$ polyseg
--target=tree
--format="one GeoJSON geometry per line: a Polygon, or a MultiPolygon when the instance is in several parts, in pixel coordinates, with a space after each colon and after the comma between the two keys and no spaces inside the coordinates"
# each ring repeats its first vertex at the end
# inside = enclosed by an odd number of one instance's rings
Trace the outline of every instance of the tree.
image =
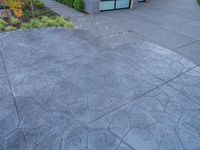
{"type": "Polygon", "coordinates": [[[13,12],[15,16],[21,19],[21,18],[23,14],[22,8],[23,8],[24,3],[20,0],[0,0],[0,3],[4,4],[3,5],[7,7],[13,12]]]}

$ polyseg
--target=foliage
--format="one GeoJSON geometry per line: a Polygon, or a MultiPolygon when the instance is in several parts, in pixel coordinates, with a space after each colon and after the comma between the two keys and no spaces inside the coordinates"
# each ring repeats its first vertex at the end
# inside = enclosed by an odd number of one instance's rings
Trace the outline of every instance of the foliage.
{"type": "Polygon", "coordinates": [[[33,0],[34,5],[39,8],[44,8],[44,3],[43,3],[38,0],[33,0]]]}
{"type": "Polygon", "coordinates": [[[9,7],[10,11],[11,9],[15,15],[15,16],[20,17],[23,15],[23,11],[22,10],[24,3],[20,0],[0,0],[0,3],[4,4],[5,6],[9,7]]]}
{"type": "Polygon", "coordinates": [[[21,28],[24,29],[28,29],[32,28],[32,25],[29,23],[22,23],[21,28]]]}
{"type": "Polygon", "coordinates": [[[16,28],[12,26],[6,26],[8,23],[1,19],[0,20],[0,31],[7,31],[16,30],[16,28]]]}
{"type": "Polygon", "coordinates": [[[197,0],[197,2],[200,6],[200,0],[197,0]]]}
{"type": "Polygon", "coordinates": [[[79,11],[83,11],[84,5],[82,0],[75,0],[73,5],[75,9],[79,11]]]}
{"type": "Polygon", "coordinates": [[[73,7],[74,1],[75,0],[68,0],[68,4],[69,2],[68,6],[73,7]]]}
{"type": "Polygon", "coordinates": [[[55,0],[61,3],[69,6],[70,7],[74,8],[79,11],[82,11],[84,9],[84,5],[83,0],[55,0]]]}
{"type": "Polygon", "coordinates": [[[56,21],[52,19],[48,19],[45,23],[48,27],[54,27],[58,26],[57,22],[56,21]]]}
{"type": "Polygon", "coordinates": [[[34,28],[41,28],[45,26],[44,22],[43,24],[39,19],[32,19],[30,23],[33,29],[34,28]]]}
{"type": "Polygon", "coordinates": [[[7,22],[2,19],[0,19],[0,25],[4,25],[3,26],[7,25],[7,22]]]}
{"type": "Polygon", "coordinates": [[[42,20],[40,21],[44,23],[47,22],[49,19],[49,17],[45,16],[42,16],[40,20],[42,20]]]}
{"type": "Polygon", "coordinates": [[[0,31],[3,31],[5,27],[3,24],[0,24],[0,31]]]}
{"type": "Polygon", "coordinates": [[[12,17],[9,18],[10,23],[14,25],[15,24],[19,24],[20,22],[21,21],[17,18],[12,16],[12,17]]]}
{"type": "Polygon", "coordinates": [[[62,17],[58,17],[54,19],[56,20],[55,21],[59,26],[63,26],[66,22],[66,20],[62,17]]]}
{"type": "Polygon", "coordinates": [[[23,13],[23,10],[26,8],[30,8],[31,10],[32,15],[33,19],[35,17],[34,6],[41,9],[44,8],[44,4],[38,0],[0,0],[0,3],[7,7],[14,12],[15,16],[20,17],[22,17],[23,13]]]}
{"type": "Polygon", "coordinates": [[[23,16],[19,16],[18,14],[18,17],[13,16],[9,16],[9,18],[0,19],[0,31],[9,31],[19,29],[41,28],[46,27],[56,27],[73,28],[74,26],[74,24],[68,20],[62,17],[57,15],[57,14],[46,7],[45,7],[43,3],[42,3],[38,0],[0,0],[0,2],[5,2],[1,4],[7,4],[2,6],[5,7],[5,6],[10,9],[11,7],[13,8],[12,10],[14,13],[14,8],[18,8],[22,9],[23,13],[23,16]],[[12,4],[16,6],[10,6],[11,2],[12,2],[16,4],[12,4]],[[19,2],[20,2],[21,6],[19,7],[18,3],[16,3],[15,2],[19,2]],[[31,5],[31,2],[33,2],[33,5],[31,5]],[[33,12],[34,14],[34,19],[33,16],[33,12]],[[34,7],[34,11],[33,9],[34,7]]]}
{"type": "Polygon", "coordinates": [[[74,24],[73,23],[69,21],[70,22],[66,22],[63,26],[64,28],[68,28],[69,29],[74,28],[74,24]]]}
{"type": "Polygon", "coordinates": [[[23,23],[21,27],[23,29],[35,28],[50,27],[57,27],[72,28],[74,27],[74,24],[71,22],[66,20],[62,17],[53,17],[43,16],[39,19],[31,19],[31,22],[27,23],[23,23]]]}
{"type": "Polygon", "coordinates": [[[51,16],[56,14],[55,13],[49,10],[42,9],[40,10],[35,11],[35,16],[37,17],[45,15],[51,16]]]}
{"type": "Polygon", "coordinates": [[[5,26],[5,31],[11,31],[16,30],[16,27],[11,26],[7,26],[6,28],[5,26]]]}
{"type": "Polygon", "coordinates": [[[69,5],[67,6],[73,7],[74,0],[55,0],[66,5],[69,5]]]}

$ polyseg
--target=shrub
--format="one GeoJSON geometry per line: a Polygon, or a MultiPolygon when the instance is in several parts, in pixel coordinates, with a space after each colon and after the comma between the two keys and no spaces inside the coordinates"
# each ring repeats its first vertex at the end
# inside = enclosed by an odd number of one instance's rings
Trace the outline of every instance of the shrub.
{"type": "Polygon", "coordinates": [[[54,19],[53,21],[50,17],[46,16],[41,16],[43,17],[39,20],[47,26],[53,27],[51,26],[56,26],[56,22],[55,24],[54,19]]]}
{"type": "Polygon", "coordinates": [[[73,28],[74,26],[74,24],[73,23],[68,21],[64,19],[65,18],[60,16],[56,17],[50,17],[44,16],[39,20],[47,26],[50,27],[58,27],[73,28]]]}
{"type": "Polygon", "coordinates": [[[200,6],[200,0],[197,0],[197,2],[200,6]]]}
{"type": "Polygon", "coordinates": [[[71,7],[73,7],[74,1],[76,0],[68,0],[69,5],[68,3],[68,5],[71,7]]]}
{"type": "Polygon", "coordinates": [[[46,25],[38,19],[31,19],[30,25],[31,23],[32,28],[39,28],[47,26],[46,25]]]}
{"type": "Polygon", "coordinates": [[[39,8],[44,8],[44,3],[43,3],[38,0],[33,0],[34,5],[39,8]]]}
{"type": "Polygon", "coordinates": [[[63,26],[66,22],[67,21],[63,18],[65,17],[56,17],[55,19],[56,23],[60,26],[63,26]]]}
{"type": "Polygon", "coordinates": [[[20,22],[21,21],[17,18],[12,16],[12,18],[11,16],[9,20],[11,24],[19,24],[20,22]]]}
{"type": "Polygon", "coordinates": [[[2,19],[0,19],[0,25],[4,25],[3,26],[7,25],[7,22],[2,19]]]}
{"type": "Polygon", "coordinates": [[[39,10],[38,10],[34,12],[36,18],[37,17],[44,15],[43,14],[43,12],[39,10]]]}
{"type": "Polygon", "coordinates": [[[84,5],[82,0],[75,0],[73,4],[73,6],[76,10],[81,11],[83,11],[84,5]]]}
{"type": "Polygon", "coordinates": [[[24,12],[24,16],[27,18],[32,18],[32,12],[24,12]]]}
{"type": "Polygon", "coordinates": [[[6,27],[2,24],[0,24],[0,31],[3,31],[5,28],[6,27]]]}
{"type": "Polygon", "coordinates": [[[21,26],[22,29],[28,29],[32,28],[32,27],[31,23],[23,23],[21,26]]]}
{"type": "Polygon", "coordinates": [[[16,27],[11,26],[7,26],[6,28],[5,26],[5,31],[11,31],[16,30],[16,27]]]}
{"type": "Polygon", "coordinates": [[[65,28],[74,28],[74,24],[71,22],[70,21],[66,22],[63,26],[65,28]]]}
{"type": "Polygon", "coordinates": [[[50,18],[47,16],[42,16],[40,20],[42,21],[40,22],[46,23],[50,18]]]}
{"type": "Polygon", "coordinates": [[[58,0],[59,2],[69,6],[72,7],[73,7],[74,0],[58,0]]]}
{"type": "Polygon", "coordinates": [[[79,11],[82,11],[84,9],[84,5],[82,0],[55,0],[57,1],[64,4],[69,6],[70,7],[74,8],[79,11]]]}
{"type": "Polygon", "coordinates": [[[59,27],[70,28],[74,28],[74,24],[71,22],[66,20],[62,17],[58,16],[60,17],[53,17],[43,16],[39,19],[32,19],[30,23],[23,23],[21,26],[22,29],[36,28],[47,27],[59,27]]]}
{"type": "Polygon", "coordinates": [[[51,19],[49,19],[45,24],[47,25],[45,26],[52,27],[58,26],[55,20],[51,19]]]}

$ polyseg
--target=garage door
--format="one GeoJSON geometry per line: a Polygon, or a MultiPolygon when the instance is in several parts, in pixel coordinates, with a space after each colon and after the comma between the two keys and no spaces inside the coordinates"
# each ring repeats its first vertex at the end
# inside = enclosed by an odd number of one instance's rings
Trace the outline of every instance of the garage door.
{"type": "Polygon", "coordinates": [[[118,9],[129,8],[130,6],[130,0],[101,0],[100,3],[100,9],[101,11],[106,10],[113,10],[118,9]]]}

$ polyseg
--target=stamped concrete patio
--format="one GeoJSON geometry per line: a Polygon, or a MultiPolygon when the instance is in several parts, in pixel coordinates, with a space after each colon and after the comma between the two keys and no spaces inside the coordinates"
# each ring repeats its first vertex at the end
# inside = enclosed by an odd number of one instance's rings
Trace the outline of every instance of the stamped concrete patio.
{"type": "Polygon", "coordinates": [[[154,43],[143,41],[138,41],[128,45],[112,49],[106,46],[85,31],[79,30],[68,30],[67,29],[42,29],[7,33],[1,34],[1,41],[0,94],[0,146],[1,150],[84,150],[160,150],[196,150],[200,149],[200,100],[200,68],[177,54],[154,43]]]}
{"type": "MultiPolygon", "coordinates": [[[[136,11],[124,10],[115,12],[105,12],[100,15],[86,16],[75,15],[71,18],[83,29],[67,30],[59,28],[39,29],[6,33],[0,33],[0,150],[200,150],[200,71],[198,59],[194,59],[190,51],[195,52],[195,58],[199,58],[198,36],[200,32],[199,15],[195,14],[197,6],[189,0],[182,0],[179,10],[187,10],[188,14],[181,15],[175,8],[173,14],[178,16],[176,20],[169,16],[160,19],[168,20],[168,25],[160,21],[151,29],[150,22],[156,21],[155,17],[150,18],[149,24],[141,23],[138,15],[145,15],[141,10],[148,7],[153,7],[152,3],[141,4],[136,11]],[[175,32],[162,27],[175,27],[171,19],[177,21],[178,18],[189,23],[182,24],[175,32]],[[123,28],[113,15],[126,20],[125,15],[134,24],[129,24],[122,20],[123,28]],[[174,51],[188,52],[192,57],[188,57],[182,53],[178,54],[174,51]],[[144,32],[153,39],[140,35],[144,32]],[[195,26],[194,31],[185,26],[195,26]],[[139,22],[134,21],[134,12],[139,22]],[[114,21],[111,26],[106,26],[110,21],[114,21]],[[195,8],[190,10],[189,6],[195,8]],[[105,17],[112,19],[108,21],[105,17]],[[178,32],[182,32],[185,27],[183,34],[178,32]],[[192,12],[196,17],[192,16],[192,12]]],[[[155,7],[163,0],[154,0],[155,7]]],[[[167,6],[172,3],[178,2],[178,0],[169,0],[167,6]]],[[[147,15],[154,15],[152,8],[147,15]]],[[[168,11],[164,8],[163,12],[168,11]]],[[[170,10],[173,10],[171,5],[170,10]]]]}

